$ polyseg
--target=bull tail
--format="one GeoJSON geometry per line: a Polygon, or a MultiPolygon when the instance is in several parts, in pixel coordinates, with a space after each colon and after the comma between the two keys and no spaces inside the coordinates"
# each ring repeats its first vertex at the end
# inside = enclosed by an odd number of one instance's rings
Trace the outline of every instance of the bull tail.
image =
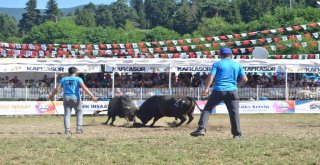
{"type": "Polygon", "coordinates": [[[97,115],[102,112],[109,111],[107,110],[96,110],[98,111],[94,111],[93,115],[95,115],[93,116],[97,115]]]}

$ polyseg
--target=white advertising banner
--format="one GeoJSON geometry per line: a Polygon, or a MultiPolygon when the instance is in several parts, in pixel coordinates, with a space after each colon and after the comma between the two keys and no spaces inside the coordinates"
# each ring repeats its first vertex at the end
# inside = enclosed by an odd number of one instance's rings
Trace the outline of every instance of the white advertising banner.
{"type": "Polygon", "coordinates": [[[0,72],[41,72],[60,73],[68,73],[68,68],[73,66],[78,68],[79,72],[84,73],[92,73],[101,72],[101,65],[40,65],[22,64],[24,65],[16,64],[11,64],[9,65],[5,64],[0,66],[0,72]]]}
{"type": "Polygon", "coordinates": [[[155,73],[162,72],[169,72],[170,70],[170,69],[169,65],[155,64],[115,64],[117,65],[109,64],[111,65],[106,65],[105,70],[107,72],[131,72],[129,73],[136,72],[141,72],[150,73],[157,72],[155,73]]]}
{"type": "MultiPolygon", "coordinates": [[[[294,113],[294,109],[295,105],[294,101],[252,101],[248,102],[240,102],[239,112],[242,114],[250,114],[269,113],[294,113]]],[[[219,114],[223,114],[228,113],[226,106],[221,104],[222,105],[217,106],[216,109],[215,113],[219,114]]]]}
{"type": "MultiPolygon", "coordinates": [[[[53,115],[60,114],[58,115],[64,114],[63,103],[62,101],[58,101],[53,103],[49,101],[19,101],[15,102],[0,102],[0,115],[53,115]]],[[[106,101],[96,102],[98,103],[88,101],[84,101],[82,106],[83,108],[84,114],[93,114],[95,111],[100,110],[107,110],[109,102],[110,101],[106,101]]],[[[74,114],[74,110],[72,113],[74,114]]]]}
{"type": "MultiPolygon", "coordinates": [[[[171,72],[209,72],[213,63],[219,61],[219,59],[147,59],[114,59],[99,58],[95,59],[2,59],[0,68],[0,72],[67,72],[67,68],[74,66],[78,67],[81,72],[101,72],[101,65],[106,65],[106,71],[111,72],[115,71],[118,72],[169,72],[169,68],[171,68],[171,72]]],[[[288,73],[316,73],[320,71],[320,62],[316,60],[281,60],[267,59],[263,60],[255,59],[235,59],[235,61],[242,64],[247,72],[278,72],[286,66],[288,73]]]]}
{"type": "MultiPolygon", "coordinates": [[[[240,103],[240,114],[253,114],[274,113],[272,114],[281,113],[320,113],[320,101],[244,101],[240,103]]],[[[58,101],[53,103],[49,101],[31,101],[29,102],[20,101],[16,102],[0,102],[0,115],[53,115],[57,114],[61,115],[64,113],[63,106],[63,101],[58,101]]],[[[96,110],[107,110],[108,108],[109,101],[101,101],[96,103],[88,101],[83,101],[83,107],[84,114],[92,115],[96,110]]],[[[212,114],[227,114],[228,112],[226,106],[222,103],[212,110],[212,114]]],[[[201,109],[203,109],[207,101],[197,101],[197,103],[201,109]]],[[[142,100],[136,101],[136,105],[139,106],[145,101],[142,100]]],[[[200,110],[196,107],[194,114],[201,114],[200,110]]],[[[107,112],[102,113],[106,114],[107,112]]]]}
{"type": "Polygon", "coordinates": [[[310,101],[304,100],[306,101],[296,101],[295,109],[295,113],[320,113],[320,101],[310,101]]]}
{"type": "Polygon", "coordinates": [[[287,66],[287,69],[289,73],[318,73],[320,72],[320,68],[319,66],[315,66],[314,64],[314,66],[302,65],[289,65],[291,66],[287,66]]]}
{"type": "MultiPolygon", "coordinates": [[[[250,114],[269,113],[294,113],[295,108],[294,110],[295,105],[294,101],[246,101],[240,102],[239,112],[242,114],[250,114]]],[[[215,107],[212,111],[213,114],[227,114],[228,112],[227,108],[226,108],[225,104],[222,103],[215,107]]],[[[198,105],[203,109],[206,103],[206,101],[197,101],[198,105]]],[[[198,108],[195,108],[195,113],[199,114],[200,112],[198,108]]]]}

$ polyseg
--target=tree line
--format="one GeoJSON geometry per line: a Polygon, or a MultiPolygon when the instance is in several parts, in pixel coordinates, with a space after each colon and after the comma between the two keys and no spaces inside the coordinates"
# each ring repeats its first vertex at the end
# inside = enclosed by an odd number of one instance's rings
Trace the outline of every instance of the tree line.
{"type": "Polygon", "coordinates": [[[45,12],[41,13],[37,6],[37,0],[29,0],[26,4],[26,13],[24,13],[22,19],[17,22],[14,18],[6,15],[0,15],[0,35],[1,41],[6,42],[45,43],[109,43],[153,41],[207,36],[238,33],[244,32],[261,30],[320,21],[320,9],[318,9],[317,0],[293,0],[290,7],[290,0],[177,0],[118,0],[108,5],[96,5],[90,3],[75,10],[75,11],[64,16],[58,7],[56,0],[48,0],[45,12]]]}

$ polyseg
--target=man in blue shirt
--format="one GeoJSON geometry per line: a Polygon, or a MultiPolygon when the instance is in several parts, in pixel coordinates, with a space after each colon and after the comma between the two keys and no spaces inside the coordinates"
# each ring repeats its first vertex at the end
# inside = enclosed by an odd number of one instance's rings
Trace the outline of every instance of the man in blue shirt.
{"type": "Polygon", "coordinates": [[[236,62],[231,59],[232,55],[231,49],[227,48],[221,48],[220,53],[221,61],[214,63],[212,67],[211,73],[208,78],[206,84],[205,89],[202,95],[207,96],[209,92],[209,88],[215,79],[215,84],[214,84],[212,93],[209,97],[208,101],[201,115],[198,125],[199,125],[198,129],[190,134],[192,136],[203,136],[206,132],[206,128],[210,114],[211,110],[218,105],[223,101],[226,105],[228,110],[231,124],[231,133],[233,134],[233,138],[237,138],[241,137],[240,123],[239,110],[239,101],[237,83],[238,85],[238,80],[246,82],[248,80],[245,73],[244,68],[240,64],[236,62]]]}
{"type": "Polygon", "coordinates": [[[83,82],[83,80],[79,77],[77,77],[77,72],[78,72],[77,68],[73,67],[68,68],[69,76],[66,77],[61,79],[55,90],[50,94],[49,99],[50,101],[54,100],[54,96],[63,88],[63,95],[64,117],[64,121],[65,133],[67,134],[71,134],[70,124],[70,120],[72,108],[76,109],[75,110],[76,115],[77,125],[76,133],[80,134],[83,133],[82,128],[82,121],[83,115],[82,104],[80,96],[80,87],[89,95],[90,95],[93,101],[96,102],[97,98],[93,95],[83,82]]]}

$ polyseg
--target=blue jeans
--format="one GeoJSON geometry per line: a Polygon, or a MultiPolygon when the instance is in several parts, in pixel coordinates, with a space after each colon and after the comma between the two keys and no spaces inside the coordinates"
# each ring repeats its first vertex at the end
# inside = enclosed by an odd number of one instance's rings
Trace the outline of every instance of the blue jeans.
{"type": "Polygon", "coordinates": [[[77,130],[81,130],[83,118],[83,114],[82,105],[81,99],[76,97],[77,96],[64,96],[63,102],[64,110],[64,122],[65,132],[70,131],[70,121],[72,109],[73,108],[75,109],[76,119],[77,126],[77,130]]]}

